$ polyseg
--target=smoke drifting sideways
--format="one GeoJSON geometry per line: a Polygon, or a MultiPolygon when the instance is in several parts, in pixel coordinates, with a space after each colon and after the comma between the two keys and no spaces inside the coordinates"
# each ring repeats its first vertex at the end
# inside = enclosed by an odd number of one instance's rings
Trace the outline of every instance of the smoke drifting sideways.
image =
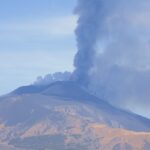
{"type": "Polygon", "coordinates": [[[78,51],[75,57],[74,65],[76,69],[75,68],[74,75],[74,79],[81,84],[88,87],[88,89],[96,95],[103,99],[108,101],[112,104],[116,106],[125,108],[139,113],[139,112],[150,117],[150,112],[144,110],[149,109],[150,105],[150,18],[150,0],[78,0],[78,5],[75,12],[79,15],[78,26],[76,30],[77,41],[78,51]]]}
{"type": "Polygon", "coordinates": [[[37,76],[36,82],[35,80],[34,85],[43,86],[48,85],[54,82],[59,81],[69,81],[72,73],[67,71],[63,72],[56,72],[52,74],[48,74],[43,77],[39,76],[38,78],[37,76]]]}

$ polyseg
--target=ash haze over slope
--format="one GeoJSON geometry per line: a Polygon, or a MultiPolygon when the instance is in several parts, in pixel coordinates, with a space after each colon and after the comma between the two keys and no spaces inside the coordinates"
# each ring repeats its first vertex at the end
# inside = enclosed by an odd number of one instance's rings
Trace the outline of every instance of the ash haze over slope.
{"type": "Polygon", "coordinates": [[[147,116],[150,116],[150,112],[143,111],[150,106],[150,37],[150,29],[149,31],[150,23],[149,19],[150,17],[150,0],[78,0],[78,5],[75,12],[79,15],[78,24],[76,31],[77,40],[78,52],[75,57],[74,66],[75,64],[74,79],[83,85],[88,85],[90,90],[100,97],[109,102],[120,107],[126,107],[126,108],[136,112],[141,113],[147,116]]]}

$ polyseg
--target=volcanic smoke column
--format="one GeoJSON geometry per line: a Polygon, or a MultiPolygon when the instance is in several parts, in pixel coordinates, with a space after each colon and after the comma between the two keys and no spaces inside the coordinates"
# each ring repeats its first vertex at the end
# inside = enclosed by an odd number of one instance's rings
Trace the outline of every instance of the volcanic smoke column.
{"type": "Polygon", "coordinates": [[[149,115],[144,111],[149,109],[150,101],[150,29],[150,20],[149,22],[150,14],[150,0],[78,0],[78,4],[75,13],[79,15],[78,24],[76,31],[77,43],[78,51],[75,57],[74,63],[75,69],[72,79],[76,81],[81,85],[87,88],[100,98],[107,101],[113,105],[129,109],[136,112],[141,112],[145,115],[150,116],[150,110],[149,115]]]}
{"type": "Polygon", "coordinates": [[[89,80],[89,72],[91,68],[93,65],[93,59],[95,55],[95,47],[97,40],[99,25],[99,18],[98,20],[96,16],[99,16],[100,12],[100,6],[98,5],[100,1],[101,0],[78,0],[78,5],[75,11],[75,13],[79,14],[78,25],[76,31],[75,31],[77,39],[77,45],[78,51],[75,57],[74,63],[75,69],[73,77],[75,81],[76,81],[82,85],[87,85],[89,80]]]}

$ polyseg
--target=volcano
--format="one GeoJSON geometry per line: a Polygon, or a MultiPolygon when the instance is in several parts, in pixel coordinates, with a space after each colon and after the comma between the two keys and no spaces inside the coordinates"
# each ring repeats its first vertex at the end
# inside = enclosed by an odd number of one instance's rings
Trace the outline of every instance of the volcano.
{"type": "Polygon", "coordinates": [[[8,150],[19,149],[42,150],[50,149],[51,150],[81,150],[85,149],[90,150],[137,150],[148,150],[150,143],[150,120],[139,115],[115,107],[89,93],[75,82],[67,81],[58,81],[46,86],[32,85],[21,87],[6,95],[0,98],[0,139],[1,143],[0,148],[6,146],[8,150]]]}

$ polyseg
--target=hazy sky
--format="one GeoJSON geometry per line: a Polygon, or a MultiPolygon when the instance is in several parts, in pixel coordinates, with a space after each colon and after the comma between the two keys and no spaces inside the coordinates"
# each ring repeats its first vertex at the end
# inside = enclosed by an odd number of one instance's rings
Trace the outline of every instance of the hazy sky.
{"type": "Polygon", "coordinates": [[[74,30],[76,26],[76,16],[73,15],[73,10],[76,4],[76,0],[64,0],[66,1],[58,0],[22,0],[24,1],[16,0],[7,0],[3,1],[0,1],[0,76],[0,94],[4,94],[8,92],[21,85],[32,83],[38,75],[43,75],[57,71],[72,70],[73,68],[73,58],[76,51],[75,41],[74,30]]]}

